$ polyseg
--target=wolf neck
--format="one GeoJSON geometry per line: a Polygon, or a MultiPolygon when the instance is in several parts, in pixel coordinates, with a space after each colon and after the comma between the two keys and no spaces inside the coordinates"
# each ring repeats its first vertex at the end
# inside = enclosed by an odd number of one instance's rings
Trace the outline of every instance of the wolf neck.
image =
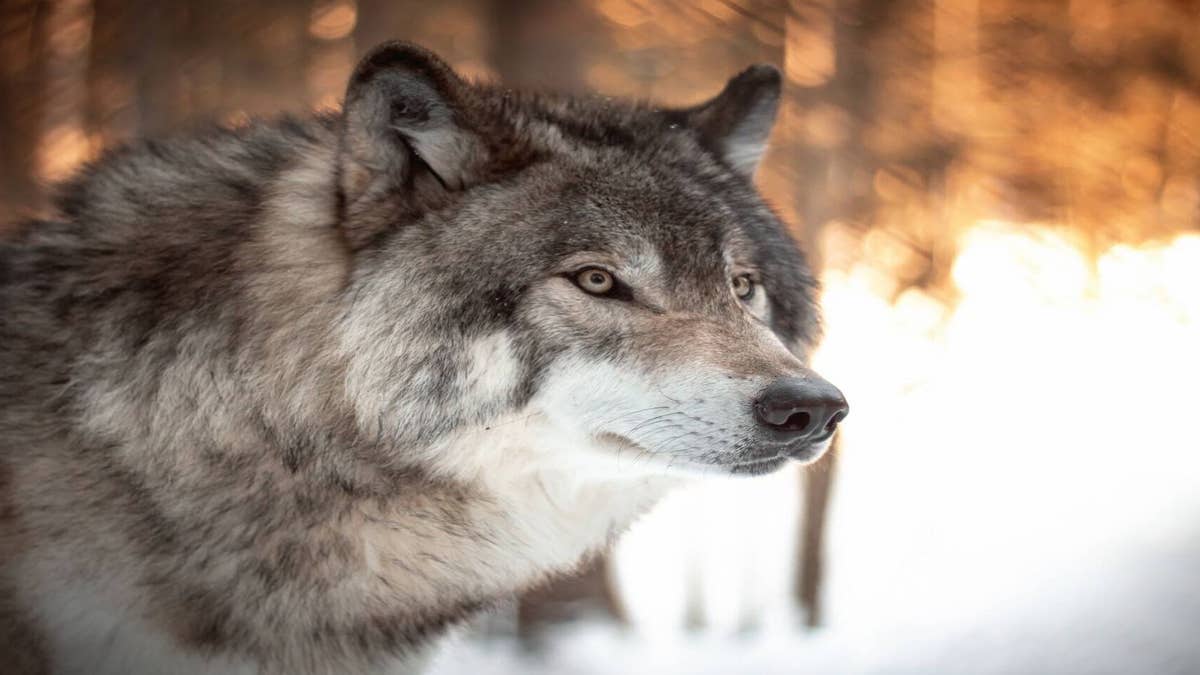
{"type": "Polygon", "coordinates": [[[386,506],[363,511],[362,540],[369,566],[419,605],[443,603],[454,593],[466,601],[509,597],[552,576],[573,570],[592,553],[599,551],[636,518],[650,508],[678,479],[657,476],[588,476],[577,467],[546,462],[542,452],[499,445],[508,461],[469,478],[463,475],[451,483],[462,488],[446,488],[430,494],[408,496],[386,506]],[[412,565],[421,566],[415,580],[412,565]]]}

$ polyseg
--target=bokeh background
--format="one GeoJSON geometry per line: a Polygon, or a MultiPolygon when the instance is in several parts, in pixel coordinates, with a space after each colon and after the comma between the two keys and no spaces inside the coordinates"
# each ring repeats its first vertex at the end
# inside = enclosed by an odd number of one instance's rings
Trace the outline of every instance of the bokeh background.
{"type": "Polygon", "coordinates": [[[335,107],[356,57],[380,40],[398,37],[426,44],[471,77],[688,104],[715,94],[729,75],[754,62],[774,62],[785,72],[785,99],[759,183],[821,270],[827,336],[815,365],[846,391],[854,409],[833,454],[814,467],[755,480],[706,483],[674,496],[636,526],[611,555],[574,577],[530,595],[471,626],[434,665],[438,673],[1200,673],[1200,244],[1200,2],[1189,0],[615,0],[294,1],[4,0],[0,2],[0,224],[44,210],[48,185],[131,136],[171,134],[211,120],[238,126],[257,116],[335,107]]]}

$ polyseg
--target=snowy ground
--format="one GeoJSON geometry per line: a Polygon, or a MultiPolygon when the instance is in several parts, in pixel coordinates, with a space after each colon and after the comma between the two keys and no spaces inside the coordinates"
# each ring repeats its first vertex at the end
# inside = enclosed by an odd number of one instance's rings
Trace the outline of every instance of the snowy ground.
{"type": "Polygon", "coordinates": [[[434,671],[440,675],[471,675],[482,673],[603,675],[623,673],[702,674],[754,673],[763,675],[788,673],[989,674],[1036,673],[1138,675],[1194,674],[1200,671],[1200,529],[1169,544],[1153,543],[1126,555],[1102,555],[1077,569],[1054,569],[1024,584],[1016,583],[998,600],[978,601],[972,596],[991,595],[991,591],[962,589],[960,606],[928,608],[921,604],[922,588],[895,589],[891,602],[908,595],[903,605],[887,604],[878,616],[838,623],[811,634],[776,626],[756,635],[645,636],[597,622],[566,627],[550,641],[549,651],[534,658],[519,654],[511,641],[462,639],[445,650],[434,671]]]}

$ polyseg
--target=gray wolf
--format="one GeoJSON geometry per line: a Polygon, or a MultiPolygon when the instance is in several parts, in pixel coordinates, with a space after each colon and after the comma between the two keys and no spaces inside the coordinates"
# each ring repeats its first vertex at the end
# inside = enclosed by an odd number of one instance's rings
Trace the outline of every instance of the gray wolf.
{"type": "Polygon", "coordinates": [[[800,252],[751,184],[780,99],[780,76],[772,66],[749,67],[709,101],[677,110],[600,98],[525,93],[465,80],[434,55],[412,44],[388,43],[367,54],[349,81],[342,111],[127,145],[109,152],[61,187],[53,215],[24,225],[0,250],[0,658],[13,673],[321,673],[414,672],[437,637],[472,613],[565,571],[604,546],[671,487],[697,473],[759,474],[818,457],[847,409],[843,395],[804,365],[819,331],[814,282],[800,252]]]}

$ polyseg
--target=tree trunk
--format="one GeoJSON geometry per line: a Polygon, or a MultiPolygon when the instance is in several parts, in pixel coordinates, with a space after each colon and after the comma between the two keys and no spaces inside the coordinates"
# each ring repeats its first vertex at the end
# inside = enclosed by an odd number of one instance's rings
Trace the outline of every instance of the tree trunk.
{"type": "Polygon", "coordinates": [[[27,1],[9,1],[0,6],[0,134],[0,207],[0,232],[13,225],[13,221],[32,215],[43,206],[42,190],[35,178],[37,141],[41,124],[45,23],[48,12],[47,2],[27,1]]]}
{"type": "MultiPolygon", "coordinates": [[[[817,122],[804,125],[810,127],[798,149],[801,176],[797,210],[804,221],[803,242],[813,258],[815,272],[820,269],[817,233],[828,223],[838,221],[865,229],[873,223],[876,203],[871,180],[881,161],[861,142],[876,112],[874,98],[877,83],[870,59],[872,41],[894,23],[894,16],[906,6],[916,5],[915,0],[827,0],[823,2],[797,2],[806,28],[816,21],[831,20],[833,71],[827,81],[817,77],[791,94],[800,116],[817,116],[817,122]]],[[[825,531],[840,442],[837,438],[825,459],[801,474],[803,501],[796,592],[810,628],[820,625],[825,531]]],[[[822,33],[821,27],[802,31],[805,35],[822,33]]]]}

